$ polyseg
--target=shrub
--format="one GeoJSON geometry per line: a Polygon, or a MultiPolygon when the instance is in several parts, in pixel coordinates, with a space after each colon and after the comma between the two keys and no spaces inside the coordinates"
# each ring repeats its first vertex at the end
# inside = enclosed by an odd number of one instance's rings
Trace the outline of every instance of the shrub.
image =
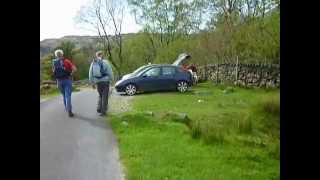
{"type": "Polygon", "coordinates": [[[243,115],[245,116],[240,116],[238,120],[236,121],[237,125],[236,126],[238,129],[240,133],[248,134],[252,133],[252,117],[247,115],[243,115]]]}
{"type": "Polygon", "coordinates": [[[78,86],[72,86],[72,90],[73,92],[77,92],[80,91],[80,87],[78,86]]]}
{"type": "Polygon", "coordinates": [[[276,115],[274,116],[279,116],[280,114],[280,102],[278,98],[269,98],[265,100],[262,103],[262,107],[263,111],[269,114],[276,115]]]}
{"type": "Polygon", "coordinates": [[[192,138],[200,138],[201,134],[201,125],[199,120],[195,120],[197,121],[192,121],[191,126],[191,134],[192,138]]]}
{"type": "Polygon", "coordinates": [[[165,119],[176,122],[182,123],[188,126],[189,127],[191,127],[191,121],[187,114],[185,113],[184,113],[168,112],[164,114],[161,119],[165,119]]]}
{"type": "Polygon", "coordinates": [[[278,139],[276,142],[270,143],[270,147],[268,151],[269,156],[275,159],[279,160],[280,158],[280,142],[278,139]]]}
{"type": "Polygon", "coordinates": [[[230,86],[228,87],[222,91],[224,92],[222,93],[226,94],[233,93],[234,92],[234,88],[230,86]]]}
{"type": "Polygon", "coordinates": [[[215,143],[222,144],[224,141],[225,130],[224,132],[222,126],[219,125],[217,121],[208,121],[208,122],[203,124],[201,133],[202,135],[202,137],[205,143],[210,144],[215,143]]]}
{"type": "Polygon", "coordinates": [[[54,93],[58,93],[59,91],[57,87],[55,86],[57,85],[40,85],[40,94],[42,95],[46,95],[54,93]]]}

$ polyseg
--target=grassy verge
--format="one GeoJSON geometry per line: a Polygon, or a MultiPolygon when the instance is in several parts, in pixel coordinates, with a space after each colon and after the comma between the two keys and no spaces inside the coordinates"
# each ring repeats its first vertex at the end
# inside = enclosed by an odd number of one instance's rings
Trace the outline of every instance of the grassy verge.
{"type": "Polygon", "coordinates": [[[173,93],[161,93],[138,95],[133,99],[133,111],[120,115],[111,115],[111,124],[117,135],[119,142],[121,160],[126,168],[127,174],[127,179],[150,179],[154,180],[171,179],[191,180],[232,179],[279,179],[279,161],[280,147],[279,90],[247,89],[216,86],[206,82],[195,87],[193,91],[185,94],[173,93]]]}
{"type": "Polygon", "coordinates": [[[41,100],[46,99],[50,99],[50,98],[58,96],[60,93],[57,87],[51,86],[47,86],[46,88],[42,87],[40,87],[40,98],[41,100]]]}

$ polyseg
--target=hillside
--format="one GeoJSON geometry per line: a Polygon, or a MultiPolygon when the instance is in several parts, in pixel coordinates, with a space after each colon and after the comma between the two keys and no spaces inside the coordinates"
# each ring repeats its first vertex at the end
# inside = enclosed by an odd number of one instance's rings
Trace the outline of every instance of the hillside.
{"type": "MultiPolygon", "coordinates": [[[[79,36],[72,35],[68,36],[65,36],[61,38],[53,39],[46,39],[42,41],[40,41],[40,59],[53,50],[63,41],[69,41],[73,42],[76,46],[76,48],[79,48],[84,47],[89,45],[94,44],[98,42],[99,38],[98,36],[79,36]]],[[[131,34],[123,34],[123,38],[127,38],[132,36],[136,34],[133,33],[129,33],[131,34]]]]}

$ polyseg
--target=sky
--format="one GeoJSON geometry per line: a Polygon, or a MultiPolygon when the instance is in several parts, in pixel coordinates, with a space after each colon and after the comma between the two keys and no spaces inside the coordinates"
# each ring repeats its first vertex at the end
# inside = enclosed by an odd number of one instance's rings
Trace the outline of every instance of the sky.
{"type": "MultiPolygon", "coordinates": [[[[75,24],[74,19],[81,6],[85,5],[92,0],[40,0],[40,41],[51,38],[60,38],[64,36],[71,35],[97,35],[96,32],[87,30],[80,28],[75,24]]],[[[123,33],[132,33],[137,32],[142,28],[136,24],[134,18],[131,14],[127,13],[123,23],[123,33]]]]}

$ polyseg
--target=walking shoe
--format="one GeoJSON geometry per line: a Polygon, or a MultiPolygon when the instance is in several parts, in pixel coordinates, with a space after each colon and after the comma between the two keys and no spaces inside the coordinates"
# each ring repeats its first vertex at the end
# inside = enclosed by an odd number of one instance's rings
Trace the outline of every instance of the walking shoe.
{"type": "Polygon", "coordinates": [[[106,116],[106,113],[100,113],[99,116],[106,116]]]}
{"type": "Polygon", "coordinates": [[[68,117],[73,117],[74,115],[70,110],[68,115],[70,116],[68,117]]]}

